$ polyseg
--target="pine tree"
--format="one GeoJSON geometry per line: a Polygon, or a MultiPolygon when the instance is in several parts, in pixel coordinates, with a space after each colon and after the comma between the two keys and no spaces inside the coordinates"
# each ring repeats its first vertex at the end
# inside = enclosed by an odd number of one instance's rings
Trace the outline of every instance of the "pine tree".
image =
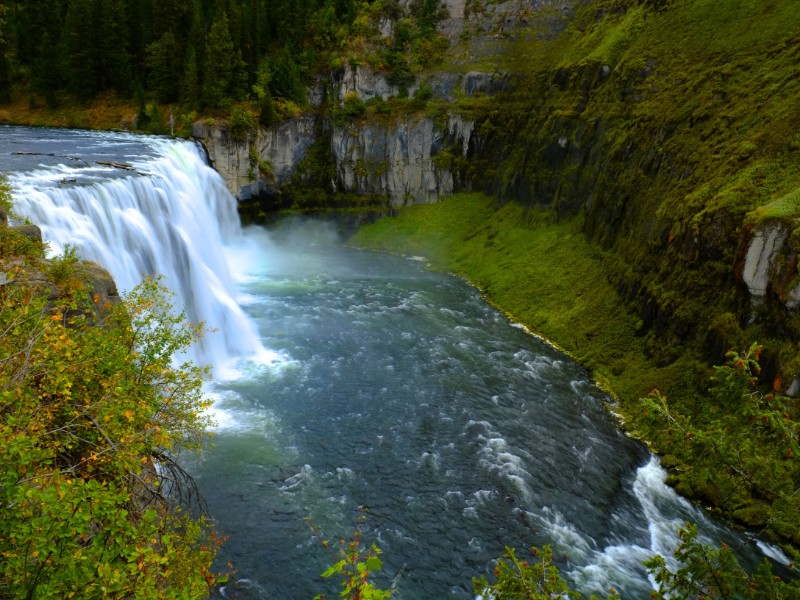
{"type": "Polygon", "coordinates": [[[275,58],[271,74],[271,87],[274,92],[278,96],[291,100],[299,105],[304,106],[307,102],[306,91],[301,78],[299,69],[291,54],[288,50],[284,49],[282,53],[275,58]]]}
{"type": "Polygon", "coordinates": [[[128,50],[129,40],[128,21],[123,0],[104,0],[101,4],[99,18],[101,25],[98,32],[99,40],[99,47],[98,62],[100,81],[100,89],[114,89],[127,98],[131,92],[131,73],[130,56],[128,50]]]}
{"type": "Polygon", "coordinates": [[[10,94],[10,83],[8,63],[6,54],[8,45],[4,37],[1,37],[2,33],[0,31],[0,103],[7,102],[11,99],[10,94]]]}
{"type": "Polygon", "coordinates": [[[146,72],[146,49],[151,41],[151,14],[149,0],[125,0],[125,10],[128,20],[127,24],[128,30],[129,44],[128,48],[133,80],[144,80],[146,72]]]}
{"type": "Polygon", "coordinates": [[[179,55],[179,46],[173,34],[167,30],[159,40],[149,45],[147,49],[147,65],[149,70],[148,79],[149,87],[155,94],[158,101],[162,103],[176,102],[179,95],[179,84],[182,75],[179,55]]]}
{"type": "Polygon", "coordinates": [[[181,104],[191,109],[196,108],[199,102],[200,96],[199,74],[194,46],[190,44],[187,49],[186,58],[184,62],[184,69],[180,91],[180,100],[181,104]]]}
{"type": "Polygon", "coordinates": [[[43,96],[49,107],[53,108],[57,106],[57,92],[63,85],[61,64],[57,59],[58,53],[53,50],[58,46],[51,38],[49,32],[44,32],[37,50],[37,56],[31,67],[31,84],[33,91],[43,96]]]}
{"type": "Polygon", "coordinates": [[[91,0],[70,0],[65,22],[64,32],[67,56],[66,75],[68,91],[78,100],[85,101],[89,99],[94,95],[98,88],[97,76],[98,72],[97,63],[98,52],[95,43],[97,29],[93,20],[93,13],[91,0]]]}
{"type": "Polygon", "coordinates": [[[266,127],[271,126],[277,119],[274,108],[272,95],[269,87],[271,78],[269,61],[264,57],[259,65],[256,82],[252,89],[256,97],[260,111],[259,122],[266,127]]]}
{"type": "Polygon", "coordinates": [[[152,37],[154,40],[159,39],[166,33],[171,33],[176,40],[183,41],[186,33],[186,25],[191,22],[191,16],[189,13],[192,6],[188,0],[158,0],[153,2],[152,7],[152,37]]]}
{"type": "Polygon", "coordinates": [[[209,34],[206,57],[205,74],[203,85],[203,103],[210,107],[220,107],[226,100],[230,100],[230,87],[234,79],[235,64],[236,59],[234,45],[230,36],[228,19],[226,13],[222,12],[220,16],[214,21],[209,34]]]}
{"type": "Polygon", "coordinates": [[[7,11],[7,7],[0,3],[0,42],[5,48],[5,30],[6,22],[5,15],[7,11]]]}

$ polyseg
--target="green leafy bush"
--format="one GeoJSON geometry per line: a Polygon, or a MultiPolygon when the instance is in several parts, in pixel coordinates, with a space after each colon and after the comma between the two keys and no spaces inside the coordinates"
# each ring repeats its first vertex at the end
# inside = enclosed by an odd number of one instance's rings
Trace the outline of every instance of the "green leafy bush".
{"type": "Polygon", "coordinates": [[[758,388],[760,347],[754,343],[746,352],[728,352],[726,365],[715,367],[708,392],[709,400],[690,416],[673,411],[665,397],[657,391],[642,400],[650,415],[652,431],[668,441],[671,448],[684,464],[692,464],[694,469],[681,480],[683,485],[717,503],[724,497],[736,499],[738,510],[745,510],[750,519],[761,513],[764,521],[748,525],[767,526],[774,532],[795,543],[800,543],[800,508],[794,499],[800,486],[800,430],[798,400],[774,393],[766,393],[758,388]]]}
{"type": "Polygon", "coordinates": [[[229,118],[229,125],[232,138],[236,140],[244,140],[249,132],[255,130],[258,126],[258,118],[256,110],[248,103],[237,103],[232,106],[229,118]]]}
{"type": "Polygon", "coordinates": [[[77,247],[70,244],[66,244],[63,251],[62,255],[54,257],[49,263],[48,274],[56,285],[60,285],[65,283],[76,274],[76,267],[79,261],[77,253],[77,247]]]}
{"type": "Polygon", "coordinates": [[[671,567],[664,557],[656,556],[644,562],[659,589],[650,592],[653,600],[666,600],[674,598],[701,600],[715,598],[726,600],[741,599],[788,600],[797,598],[800,591],[797,581],[787,583],[773,575],[769,562],[765,560],[754,574],[747,573],[738,563],[730,547],[726,545],[716,548],[699,542],[696,526],[688,525],[680,530],[681,543],[674,553],[677,564],[671,567]]]}
{"type": "MultiPolygon", "coordinates": [[[[312,533],[319,538],[325,550],[329,552],[334,562],[331,566],[322,573],[322,577],[329,578],[338,575],[342,578],[341,589],[339,597],[349,600],[388,600],[392,594],[392,589],[385,590],[378,587],[369,580],[371,575],[382,570],[381,551],[375,544],[368,546],[363,543],[361,528],[367,519],[363,512],[358,521],[358,525],[351,539],[347,540],[341,539],[336,544],[325,538],[320,529],[312,525],[312,533]]],[[[325,600],[325,596],[320,594],[315,596],[314,600],[325,600]]]]}
{"type": "Polygon", "coordinates": [[[122,305],[102,307],[105,319],[94,324],[80,309],[84,302],[77,295],[54,302],[20,286],[4,285],[0,301],[0,435],[0,598],[104,597],[109,598],[198,598],[206,595],[217,579],[210,569],[218,543],[204,519],[193,519],[181,510],[181,491],[189,480],[171,457],[179,448],[200,449],[209,422],[200,388],[205,371],[190,364],[175,365],[172,357],[196,339],[201,328],[187,325],[170,307],[167,293],[157,282],[148,281],[136,288],[122,305]]]}

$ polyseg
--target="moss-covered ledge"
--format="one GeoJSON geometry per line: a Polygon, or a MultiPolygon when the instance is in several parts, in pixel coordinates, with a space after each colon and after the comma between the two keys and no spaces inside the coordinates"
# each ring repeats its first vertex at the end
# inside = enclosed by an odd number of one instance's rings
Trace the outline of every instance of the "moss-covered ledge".
{"type": "MultiPolygon", "coordinates": [[[[673,471],[670,480],[681,493],[738,521],[743,526],[762,527],[767,524],[742,516],[762,513],[759,499],[743,497],[717,499],[693,469],[653,426],[641,399],[657,388],[680,410],[690,414],[692,406],[702,405],[712,369],[703,359],[701,350],[686,345],[674,360],[666,361],[649,351],[643,323],[629,308],[607,276],[620,257],[598,248],[585,236],[581,219],[558,222],[554,212],[513,202],[502,203],[482,194],[458,194],[436,205],[402,208],[398,215],[361,228],[349,241],[350,246],[403,255],[425,256],[431,267],[461,275],[485,293],[487,299],[513,319],[556,345],[590,370],[592,377],[614,397],[609,409],[617,415],[626,431],[666,456],[664,464],[673,471]]],[[[777,541],[793,541],[792,532],[779,527],[770,532],[777,541]]]]}

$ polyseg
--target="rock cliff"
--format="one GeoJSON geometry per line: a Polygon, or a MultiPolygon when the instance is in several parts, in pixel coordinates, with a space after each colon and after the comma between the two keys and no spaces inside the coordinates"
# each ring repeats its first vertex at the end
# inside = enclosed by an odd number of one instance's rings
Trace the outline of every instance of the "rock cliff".
{"type": "MultiPolygon", "coordinates": [[[[306,115],[248,133],[237,140],[225,123],[197,122],[191,134],[204,144],[212,164],[221,174],[232,194],[241,200],[274,194],[302,169],[302,162],[313,142],[323,143],[335,166],[335,178],[329,183],[334,192],[385,197],[390,206],[432,202],[455,191],[452,157],[467,157],[475,122],[454,108],[447,108],[445,117],[434,118],[417,108],[407,109],[398,117],[338,119],[323,109],[324,98],[333,97],[335,110],[344,107],[348,99],[364,103],[374,100],[386,101],[414,97],[423,84],[436,101],[452,103],[458,98],[492,95],[509,90],[509,74],[501,70],[464,69],[463,63],[507,53],[517,31],[533,22],[549,36],[563,28],[577,0],[512,0],[505,2],[448,0],[442,4],[447,11],[439,27],[453,49],[467,41],[467,48],[454,49],[454,56],[467,55],[446,67],[418,77],[411,85],[403,87],[391,83],[385,72],[376,72],[366,64],[348,64],[319,81],[308,93],[311,109],[306,115]]],[[[382,22],[382,35],[389,38],[393,33],[393,22],[382,22]]],[[[399,4],[407,9],[411,0],[404,0],[399,4]]]]}
{"type": "Polygon", "coordinates": [[[231,193],[241,200],[246,200],[274,190],[278,186],[287,182],[296,171],[306,152],[314,140],[314,117],[309,115],[282,122],[271,128],[262,128],[248,132],[241,138],[234,137],[226,123],[202,122],[195,123],[192,129],[192,136],[201,141],[205,147],[212,165],[221,175],[231,193]]]}
{"type": "MultiPolygon", "coordinates": [[[[391,206],[433,202],[454,192],[451,156],[467,156],[474,126],[472,121],[453,112],[444,119],[435,119],[422,113],[414,113],[395,118],[372,120],[367,119],[337,120],[323,113],[314,113],[249,132],[241,139],[235,139],[226,124],[196,123],[191,134],[205,146],[211,163],[224,179],[231,193],[241,200],[277,193],[280,187],[288,184],[298,172],[309,149],[315,142],[327,144],[325,150],[335,165],[335,179],[329,183],[335,192],[385,197],[391,206]]],[[[366,98],[382,98],[397,92],[384,77],[358,67],[346,69],[336,84],[342,99],[350,92],[366,98]]],[[[447,91],[460,82],[465,94],[484,93],[498,89],[502,75],[471,73],[448,84],[447,91]]]]}
{"type": "MultiPolygon", "coordinates": [[[[310,95],[314,106],[308,115],[234,141],[223,126],[196,125],[194,134],[205,143],[214,164],[240,200],[312,181],[308,170],[318,170],[314,183],[330,192],[383,198],[387,207],[430,202],[462,189],[486,190],[499,199],[552,208],[558,220],[574,220],[606,254],[607,276],[641,319],[640,332],[658,361],[668,364],[691,346],[717,363],[729,348],[744,348],[754,339],[766,343],[764,373],[783,388],[800,376],[800,362],[793,347],[800,341],[800,236],[796,232],[800,138],[794,133],[800,89],[792,70],[800,47],[784,26],[796,16],[790,6],[773,13],[755,3],[734,14],[705,11],[702,1],[679,6],[666,1],[601,3],[593,0],[517,0],[509,2],[452,2],[439,28],[449,37],[450,53],[442,66],[403,91],[367,65],[353,62],[334,72],[310,95]],[[693,51],[676,47],[670,31],[681,32],[693,51]],[[411,98],[418,89],[432,97],[434,109],[411,98]],[[717,37],[713,48],[694,40],[707,40],[709,30],[717,37]],[[749,27],[756,20],[765,26],[757,31],[749,27]],[[389,111],[365,110],[388,105],[389,111]]],[[[392,36],[392,23],[383,23],[382,35],[392,36]]]]}

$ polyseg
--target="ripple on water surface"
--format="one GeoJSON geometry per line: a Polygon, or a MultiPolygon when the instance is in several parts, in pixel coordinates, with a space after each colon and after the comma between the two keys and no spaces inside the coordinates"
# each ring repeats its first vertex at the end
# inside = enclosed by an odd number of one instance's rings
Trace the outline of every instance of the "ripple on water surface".
{"type": "Polygon", "coordinates": [[[602,590],[609,580],[635,598],[649,585],[639,559],[674,538],[672,521],[685,519],[680,502],[666,503],[665,518],[649,512],[647,501],[664,483],[647,477],[653,469],[645,449],[621,435],[602,405],[603,397],[577,365],[507,321],[461,281],[425,271],[411,261],[320,246],[298,248],[299,271],[292,272],[291,249],[283,249],[274,273],[265,268],[255,279],[242,279],[247,308],[269,346],[291,359],[291,367],[263,372],[245,381],[230,381],[219,387],[239,395],[227,407],[236,419],[255,419],[260,437],[247,430],[239,461],[254,466],[228,487],[226,466],[202,474],[213,486],[212,510],[235,530],[225,552],[237,557],[242,574],[268,595],[303,599],[330,588],[317,577],[328,560],[302,520],[308,516],[332,537],[348,536],[362,505],[369,508],[365,539],[378,541],[385,553],[384,583],[399,572],[398,592],[402,598],[472,598],[470,577],[491,573],[493,562],[507,545],[523,548],[550,542],[562,567],[584,590],[602,590]],[[259,513],[258,543],[238,514],[243,509],[259,513]],[[247,458],[250,443],[276,449],[247,458]],[[257,420],[263,410],[271,429],[257,420]]]}

